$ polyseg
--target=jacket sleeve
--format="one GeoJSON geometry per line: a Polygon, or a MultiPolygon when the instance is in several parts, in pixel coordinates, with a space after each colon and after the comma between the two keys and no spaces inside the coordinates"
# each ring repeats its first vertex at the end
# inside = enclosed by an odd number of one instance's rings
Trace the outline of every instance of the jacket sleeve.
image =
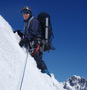
{"type": "Polygon", "coordinates": [[[37,38],[41,38],[41,34],[38,32],[39,28],[39,21],[37,19],[33,19],[31,22],[30,27],[27,29],[29,30],[28,35],[27,35],[24,37],[29,39],[27,40],[35,40],[37,38]]]}

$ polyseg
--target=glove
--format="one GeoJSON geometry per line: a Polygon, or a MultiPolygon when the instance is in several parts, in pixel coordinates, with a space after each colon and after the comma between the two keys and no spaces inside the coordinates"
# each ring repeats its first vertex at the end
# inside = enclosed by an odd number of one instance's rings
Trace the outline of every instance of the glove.
{"type": "Polygon", "coordinates": [[[23,33],[19,30],[12,31],[15,33],[17,32],[18,35],[22,38],[23,37],[23,33]]]}
{"type": "Polygon", "coordinates": [[[25,43],[25,40],[23,38],[19,43],[20,47],[23,47],[25,43]]]}
{"type": "Polygon", "coordinates": [[[19,42],[19,44],[22,48],[23,46],[27,47],[29,44],[29,40],[25,38],[24,39],[20,39],[22,40],[19,42]]]}

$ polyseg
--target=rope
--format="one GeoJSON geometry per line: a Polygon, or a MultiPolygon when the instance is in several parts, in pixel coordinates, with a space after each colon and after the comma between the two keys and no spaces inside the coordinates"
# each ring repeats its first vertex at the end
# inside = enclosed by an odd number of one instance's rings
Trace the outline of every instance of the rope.
{"type": "Polygon", "coordinates": [[[20,89],[19,90],[23,89],[22,88],[22,86],[24,78],[26,68],[27,64],[28,56],[28,52],[29,48],[27,49],[26,50],[27,54],[25,64],[23,72],[22,78],[20,86],[20,89]]]}

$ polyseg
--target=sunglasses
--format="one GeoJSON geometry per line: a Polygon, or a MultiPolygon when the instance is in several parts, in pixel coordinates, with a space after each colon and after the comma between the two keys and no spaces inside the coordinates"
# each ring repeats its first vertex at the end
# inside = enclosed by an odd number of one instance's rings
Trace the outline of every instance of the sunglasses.
{"type": "Polygon", "coordinates": [[[22,14],[30,14],[30,11],[28,10],[24,10],[23,9],[22,14]]]}
{"type": "Polygon", "coordinates": [[[21,14],[29,14],[29,12],[24,12],[21,14]]]}

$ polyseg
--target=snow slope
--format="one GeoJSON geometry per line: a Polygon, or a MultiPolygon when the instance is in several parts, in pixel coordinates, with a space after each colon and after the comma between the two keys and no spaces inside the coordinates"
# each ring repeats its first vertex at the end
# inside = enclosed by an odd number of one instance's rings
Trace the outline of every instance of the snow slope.
{"type": "MultiPolygon", "coordinates": [[[[19,40],[15,34],[13,32],[11,27],[5,19],[0,15],[0,90],[19,90],[21,82],[21,81],[23,74],[24,67],[26,59],[26,54],[25,50],[21,49],[19,45],[18,44],[19,40]]],[[[59,82],[52,76],[52,78],[51,78],[47,75],[46,74],[42,74],[38,68],[37,70],[37,66],[35,60],[29,55],[28,54],[28,59],[26,68],[24,78],[22,89],[23,90],[66,90],[64,89],[63,89],[59,82]]]]}

